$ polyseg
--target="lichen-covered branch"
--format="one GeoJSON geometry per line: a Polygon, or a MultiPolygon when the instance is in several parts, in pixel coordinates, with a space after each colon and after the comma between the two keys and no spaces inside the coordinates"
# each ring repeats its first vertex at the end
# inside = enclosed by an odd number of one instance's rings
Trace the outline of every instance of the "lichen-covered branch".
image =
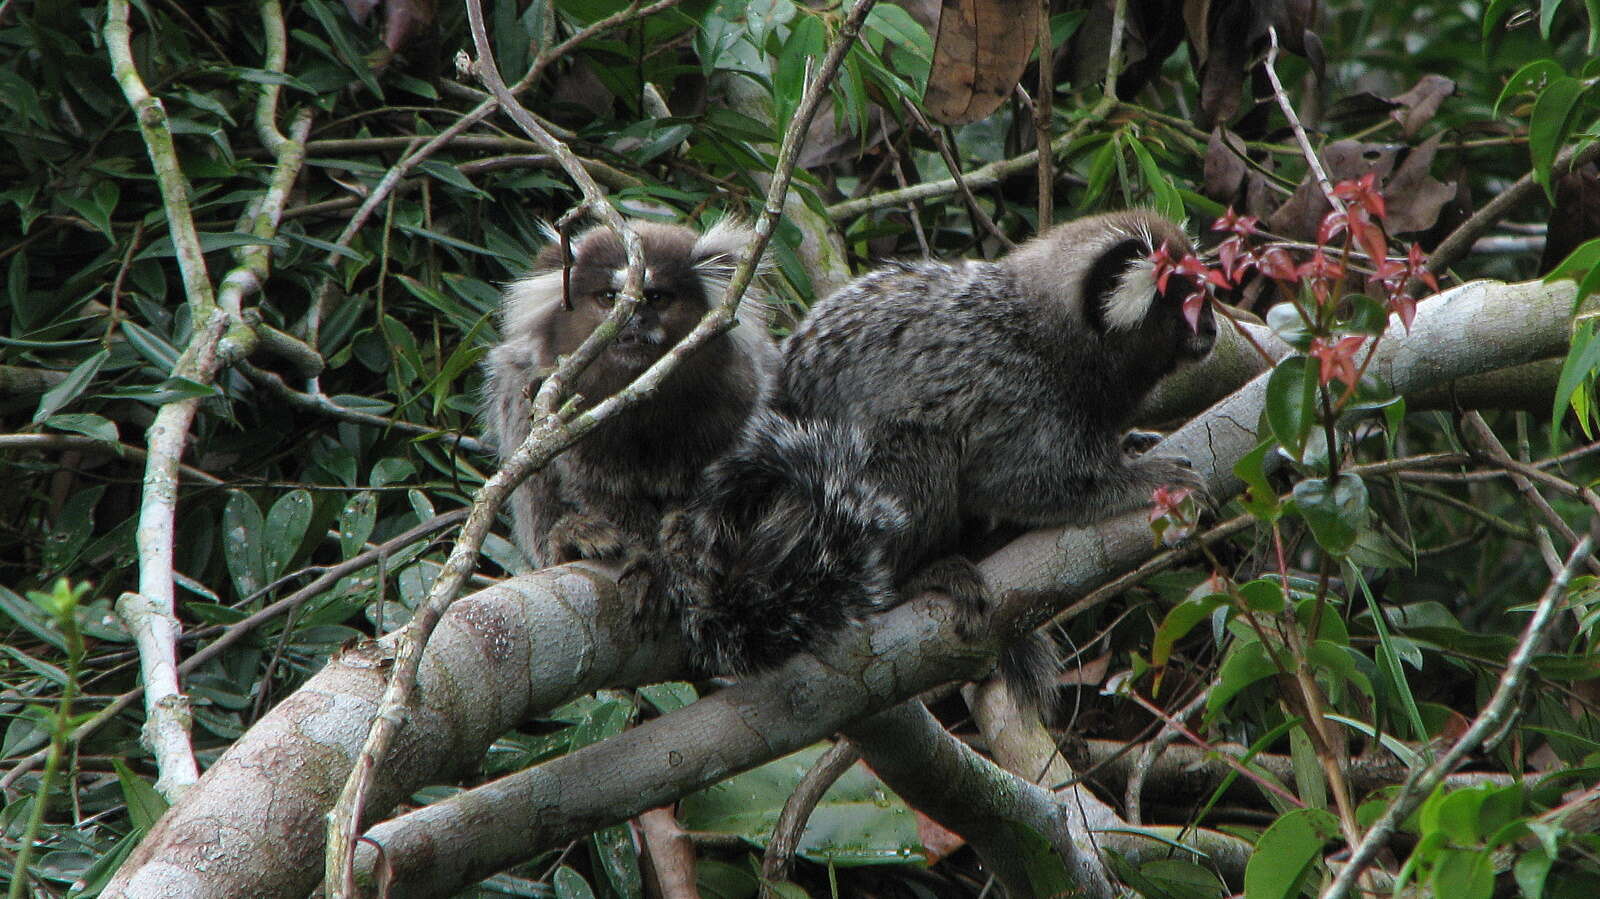
{"type": "MultiPolygon", "coordinates": [[[[969,678],[991,665],[998,642],[975,648],[946,632],[950,610],[939,597],[926,597],[875,619],[840,643],[864,657],[852,675],[830,654],[828,666],[802,656],[771,677],[754,680],[546,766],[371,829],[390,860],[434,867],[439,889],[556,840],[661,805],[684,792],[833,733],[848,717],[896,705],[929,683],[969,678]]],[[[161,818],[104,896],[296,896],[313,887],[324,814],[357,753],[375,706],[393,640],[350,648],[225,752],[201,783],[161,818]],[[250,819],[247,832],[228,824],[250,819]]],[[[454,605],[425,655],[417,703],[392,760],[381,769],[373,809],[453,770],[514,722],[594,688],[644,683],[679,675],[681,649],[668,635],[651,642],[633,626],[609,582],[586,566],[567,566],[513,579],[454,605]]],[[[1410,336],[1393,335],[1374,364],[1404,394],[1446,381],[1546,357],[1566,347],[1573,285],[1479,282],[1422,303],[1410,336]]],[[[1134,514],[1087,529],[1045,531],[1024,536],[983,562],[988,581],[1003,597],[1000,622],[1040,620],[1153,552],[1143,515],[1134,514]]],[[[1231,495],[1230,466],[1256,442],[1245,433],[1259,421],[1262,393],[1254,382],[1180,431],[1183,449],[1219,499],[1231,495]]]]}

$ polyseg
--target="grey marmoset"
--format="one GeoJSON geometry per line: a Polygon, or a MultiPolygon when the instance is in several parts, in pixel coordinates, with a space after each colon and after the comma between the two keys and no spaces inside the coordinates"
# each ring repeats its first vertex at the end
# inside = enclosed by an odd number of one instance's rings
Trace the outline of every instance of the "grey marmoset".
{"type": "MultiPolygon", "coordinates": [[[[1164,244],[1178,258],[1191,247],[1179,226],[1147,210],[1086,217],[1056,226],[997,261],[892,263],[859,279],[814,306],[783,346],[782,366],[768,406],[752,417],[734,450],[711,465],[696,500],[664,526],[655,588],[680,610],[693,661],[705,670],[739,672],[771,667],[869,614],[929,588],[943,589],[959,603],[962,632],[972,634],[987,616],[988,594],[978,569],[961,554],[963,533],[979,527],[1084,524],[1147,504],[1156,486],[1196,481],[1184,464],[1164,458],[1126,458],[1120,437],[1141,399],[1178,364],[1206,356],[1215,340],[1216,324],[1208,305],[1192,329],[1180,307],[1195,285],[1176,275],[1158,292],[1150,256],[1164,244]]],[[[1057,663],[1050,643],[1037,634],[1002,656],[1002,670],[1021,699],[1039,706],[1053,689],[1057,663]]]]}
{"type": "MultiPolygon", "coordinates": [[[[655,541],[663,513],[686,502],[703,466],[730,447],[769,384],[779,360],[762,305],[747,299],[734,329],[709,341],[680,364],[648,398],[604,422],[522,484],[510,497],[515,542],[536,569],[586,557],[641,562],[655,541]]],[[[500,319],[501,342],[487,354],[484,426],[503,464],[529,433],[532,395],[561,355],[572,352],[607,315],[623,285],[627,259],[620,239],[607,228],[595,227],[574,238],[568,282],[572,309],[564,308],[562,251],[558,242],[543,248],[531,274],[506,288],[500,319]]],[[[628,384],[689,332],[721,296],[732,271],[753,240],[753,232],[734,220],[723,220],[702,234],[684,226],[631,222],[642,244],[645,266],[641,303],[616,338],[572,384],[587,407],[628,384]]]]}

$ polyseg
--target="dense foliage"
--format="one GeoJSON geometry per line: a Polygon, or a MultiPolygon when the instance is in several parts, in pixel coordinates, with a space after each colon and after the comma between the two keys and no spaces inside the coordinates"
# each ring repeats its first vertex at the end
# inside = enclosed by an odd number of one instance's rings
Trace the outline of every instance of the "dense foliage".
{"type": "MultiPolygon", "coordinates": [[[[461,6],[390,2],[361,24],[355,2],[170,3],[134,3],[130,60],[164,110],[206,270],[185,275],[144,125],[114,76],[105,5],[0,3],[0,322],[0,473],[0,712],[4,715],[1,880],[26,866],[11,895],[94,895],[166,805],[141,730],[140,656],[117,604],[150,570],[148,430],[161,407],[194,399],[170,540],[184,690],[193,702],[193,748],[204,766],[349,641],[403,624],[434,582],[456,519],[494,464],[475,437],[481,358],[494,333],[498,286],[522,272],[578,194],[552,157],[496,112],[456,53],[472,48],[461,6]],[[216,364],[192,358],[201,292],[229,313],[216,364]],[[374,549],[420,525],[434,538],[374,549]],[[328,586],[305,585],[355,558],[328,586]]],[[[1195,733],[1284,764],[1168,788],[1127,820],[1201,826],[1272,848],[1242,872],[1187,856],[1108,863],[1127,888],[1149,895],[1297,896],[1337,875],[1322,850],[1375,821],[1400,781],[1338,773],[1383,753],[1419,765],[1463,734],[1494,691],[1531,609],[1595,516],[1592,385],[1600,348],[1591,325],[1576,327],[1571,361],[1545,360],[1499,386],[1394,398],[1364,368],[1391,314],[1409,322],[1426,252],[1529,173],[1538,189],[1488,222],[1501,227],[1438,273],[1441,282],[1542,277],[1574,251],[1567,275],[1600,274],[1600,177],[1554,164],[1600,139],[1595,3],[1331,3],[1309,38],[1288,39],[1273,65],[1352,211],[1332,225],[1262,67],[1266,20],[1295,22],[1290,4],[1135,3],[1121,102],[1101,101],[1110,5],[1054,4],[1054,217],[1145,203],[1189,219],[1197,232],[1224,215],[1241,242],[1209,263],[1217,300],[1255,311],[1294,349],[1270,376],[1266,443],[1238,467],[1249,491],[1208,511],[1166,496],[1167,526],[1199,534],[1187,559],[1058,626],[1071,655],[1061,727],[1081,773],[1187,706],[1195,733]],[[1247,17],[1235,81],[1217,80],[1226,53],[1158,33],[1161,19],[1247,17]],[[1213,541],[1206,529],[1244,514],[1251,524],[1213,541]],[[1218,114],[1217,83],[1238,100],[1218,114]]],[[[684,0],[639,18],[619,0],[486,0],[497,63],[522,96],[627,213],[694,222],[758,213],[780,136],[844,10],[780,0],[684,0]],[[619,12],[619,24],[550,54],[564,38],[619,12]]],[[[995,255],[1039,226],[1037,167],[1010,162],[1036,146],[1034,100],[1008,99],[989,117],[954,128],[928,122],[916,106],[934,71],[933,3],[876,6],[802,155],[790,207],[774,234],[769,288],[795,316],[827,286],[883,257],[995,255]],[[895,190],[951,177],[952,165],[977,177],[909,199],[895,190]]],[[[1600,880],[1590,820],[1597,745],[1594,580],[1574,577],[1507,729],[1471,758],[1477,785],[1451,780],[1403,822],[1386,867],[1435,894],[1586,895],[1600,880]]],[[[797,881],[820,895],[978,895],[985,877],[975,857],[945,843],[857,768],[817,814],[797,881]]],[[[681,684],[582,698],[496,743],[481,777],[553,758],[693,699],[694,687],[681,684]]],[[[639,895],[639,850],[622,824],[476,887],[483,895],[639,895]]],[[[685,827],[763,841],[802,767],[792,758],[683,803],[685,827]]],[[[707,836],[698,873],[708,895],[752,895],[749,850],[707,836]]],[[[514,549],[492,536],[478,583],[517,570],[514,549]]],[[[935,708],[953,727],[964,712],[950,699],[935,708]]],[[[1121,802],[1121,782],[1087,778],[1121,802]]]]}

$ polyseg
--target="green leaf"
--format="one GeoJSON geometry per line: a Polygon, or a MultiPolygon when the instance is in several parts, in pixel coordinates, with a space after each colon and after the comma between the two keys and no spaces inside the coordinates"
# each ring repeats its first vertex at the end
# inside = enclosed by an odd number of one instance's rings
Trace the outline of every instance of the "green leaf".
{"type": "Polygon", "coordinates": [[[45,542],[42,557],[46,570],[59,570],[73,561],[93,536],[95,509],[106,488],[105,484],[97,484],[74,492],[63,505],[55,525],[45,542]]]}
{"type": "Polygon", "coordinates": [[[586,880],[572,868],[562,865],[556,872],[552,880],[552,885],[557,899],[594,899],[594,893],[592,888],[586,880]]]}
{"type": "Polygon", "coordinates": [[[1563,0],[1540,0],[1539,29],[1541,37],[1549,41],[1551,25],[1555,16],[1561,7],[1563,0]]]}
{"type": "Polygon", "coordinates": [[[496,252],[481,246],[432,230],[418,226],[396,222],[397,229],[439,244],[471,253],[499,258],[514,263],[518,262],[516,257],[496,252]]]}
{"type": "MultiPolygon", "coordinates": [[[[265,246],[279,250],[288,249],[288,244],[275,236],[270,238],[242,232],[199,232],[199,239],[202,253],[209,253],[244,246],[265,246]]],[[[170,235],[162,235],[153,241],[143,250],[134,257],[135,261],[155,258],[176,256],[176,251],[170,235]]]]}
{"type": "Polygon", "coordinates": [[[1492,55],[1493,48],[1497,46],[1502,32],[1503,23],[1515,4],[1519,4],[1522,0],[1491,0],[1484,13],[1481,29],[1481,39],[1485,47],[1486,55],[1492,55]]]}
{"type": "Polygon", "coordinates": [[[638,852],[634,842],[632,830],[627,824],[621,824],[604,828],[592,834],[589,841],[591,851],[597,858],[599,866],[612,895],[623,897],[644,897],[644,892],[638,852]]]}
{"type": "Polygon", "coordinates": [[[352,496],[338,515],[338,537],[343,557],[347,559],[357,554],[371,535],[376,521],[378,503],[376,494],[363,489],[352,496]]]}
{"type": "Polygon", "coordinates": [[[1593,238],[1581,244],[1571,252],[1542,279],[1547,283],[1565,278],[1578,279],[1600,264],[1600,238],[1593,238]]]}
{"type": "Polygon", "coordinates": [[[116,239],[111,222],[111,216],[117,205],[120,193],[117,183],[107,180],[95,184],[92,196],[61,195],[62,202],[85,219],[92,226],[114,244],[116,239]]]}
{"type": "Polygon", "coordinates": [[[1138,162],[1145,181],[1154,196],[1154,204],[1157,211],[1171,220],[1182,220],[1184,216],[1182,199],[1178,194],[1171,180],[1157,164],[1144,144],[1136,138],[1128,137],[1126,142],[1138,162]]]}
{"type": "Polygon", "coordinates": [[[1163,667],[1169,662],[1173,646],[1203,620],[1207,620],[1216,609],[1227,605],[1227,598],[1221,594],[1211,594],[1202,598],[1186,600],[1172,607],[1165,616],[1154,637],[1152,645],[1150,662],[1152,666],[1163,667]]]}
{"type": "Polygon", "coordinates": [[[1538,899],[1542,896],[1546,879],[1553,864],[1553,858],[1545,853],[1541,848],[1534,847],[1521,854],[1516,860],[1514,868],[1514,877],[1523,899],[1538,899]]]}
{"type": "Polygon", "coordinates": [[[1498,118],[1501,113],[1501,106],[1509,99],[1524,93],[1536,93],[1541,85],[1565,75],[1565,71],[1555,60],[1546,58],[1532,61],[1522,67],[1508,79],[1494,105],[1493,114],[1498,118]]]}
{"type": "Polygon", "coordinates": [[[1366,526],[1369,512],[1367,488],[1361,478],[1347,472],[1341,474],[1331,483],[1326,479],[1308,479],[1297,484],[1292,493],[1294,504],[1309,525],[1318,543],[1327,551],[1341,557],[1352,547],[1359,532],[1366,526]]]}
{"type": "Polygon", "coordinates": [[[1593,320],[1585,320],[1575,328],[1570,349],[1564,361],[1553,400],[1551,416],[1550,438],[1551,450],[1554,454],[1560,433],[1560,424],[1568,408],[1578,409],[1580,413],[1580,423],[1586,434],[1590,434],[1590,417],[1582,413],[1573,397],[1585,383],[1591,381],[1600,366],[1600,335],[1596,334],[1593,320]]]}
{"type": "Polygon", "coordinates": [[[399,457],[387,457],[375,463],[369,476],[370,486],[374,489],[378,489],[388,485],[402,482],[416,475],[416,467],[410,460],[399,457]]]}
{"type": "Polygon", "coordinates": [[[115,423],[99,415],[88,413],[61,413],[50,416],[44,423],[47,428],[81,434],[109,444],[116,444],[119,439],[118,431],[115,423]]]}
{"type": "Polygon", "coordinates": [[[170,377],[154,385],[138,385],[110,390],[98,395],[111,399],[132,399],[158,406],[190,399],[202,399],[219,395],[217,388],[199,383],[189,379],[180,377],[170,377]]]}
{"type": "Polygon", "coordinates": [[[1270,429],[1280,445],[1295,459],[1300,459],[1303,455],[1309,431],[1316,422],[1314,400],[1317,378],[1309,359],[1303,356],[1290,356],[1279,362],[1269,377],[1265,402],[1265,415],[1270,429]]]}
{"type": "Polygon", "coordinates": [[[363,53],[357,49],[351,37],[344,29],[344,19],[322,0],[305,0],[305,6],[319,22],[337,51],[339,59],[379,101],[383,99],[383,93],[363,53]]]}
{"type": "Polygon", "coordinates": [[[1250,685],[1279,673],[1279,669],[1259,640],[1250,640],[1235,644],[1226,657],[1218,673],[1216,686],[1207,702],[1208,714],[1223,708],[1229,700],[1250,685]]]}
{"type": "Polygon", "coordinates": [[[253,498],[243,491],[236,490],[231,492],[223,512],[222,550],[238,598],[251,597],[264,588],[269,579],[262,543],[265,526],[259,507],[253,498]]]}
{"type": "Polygon", "coordinates": [[[145,833],[168,808],[168,802],[153,786],[131,770],[122,759],[113,758],[112,763],[116,772],[123,797],[134,827],[138,833],[145,833]]]}
{"type": "Polygon", "coordinates": [[[1022,863],[1030,888],[1029,894],[1036,896],[1072,896],[1075,892],[1073,879],[1065,864],[1047,840],[1035,830],[1015,820],[1006,820],[1006,825],[1010,830],[1020,851],[1018,860],[1022,863]]]}
{"type": "Polygon", "coordinates": [[[898,5],[876,5],[870,10],[865,23],[867,29],[877,32],[893,43],[927,59],[931,59],[933,54],[933,43],[927,32],[906,10],[898,5]]]}
{"type": "MultiPolygon", "coordinates": [[[[799,854],[809,860],[843,866],[902,864],[922,854],[914,817],[908,807],[862,765],[852,766],[826,793],[809,820],[800,841],[799,854]]],[[[686,829],[738,836],[757,846],[765,846],[785,802],[803,776],[827,748],[821,743],[774,761],[683,799],[679,817],[686,829]]]]}
{"type": "Polygon", "coordinates": [[[638,691],[640,696],[653,705],[659,713],[665,714],[688,705],[698,699],[698,693],[691,683],[675,681],[641,687],[638,691]]]}
{"type": "Polygon", "coordinates": [[[78,364],[63,381],[46,391],[41,397],[32,419],[33,424],[37,424],[48,419],[84,392],[110,356],[110,351],[102,349],[78,364]]]}
{"type": "Polygon", "coordinates": [[[826,40],[821,22],[814,14],[800,15],[778,54],[773,71],[773,100],[775,112],[775,126],[780,132],[793,117],[804,92],[807,74],[825,50],[826,40]]]}
{"type": "Polygon", "coordinates": [[[1490,899],[1494,892],[1494,862],[1491,853],[1478,849],[1446,849],[1434,864],[1433,875],[1430,879],[1430,895],[1448,897],[1452,899],[1490,899]]]}
{"type": "Polygon", "coordinates": [[[1270,439],[1261,442],[1235,464],[1233,471],[1246,486],[1246,491],[1240,501],[1246,511],[1267,523],[1275,522],[1282,513],[1277,493],[1268,481],[1265,471],[1266,455],[1276,443],[1270,439]]]}
{"type": "Polygon", "coordinates": [[[275,579],[285,571],[295,555],[309,527],[314,510],[314,503],[310,493],[303,489],[295,489],[285,494],[275,501],[267,515],[264,528],[263,551],[266,580],[275,579]]]}
{"type": "Polygon", "coordinates": [[[1290,899],[1297,896],[1303,883],[1321,857],[1323,845],[1338,835],[1339,831],[1336,818],[1327,811],[1309,808],[1292,811],[1282,816],[1261,835],[1245,869],[1245,894],[1252,899],[1290,899]]]}
{"type": "Polygon", "coordinates": [[[490,195],[473,184],[455,165],[437,160],[429,159],[419,163],[417,167],[445,184],[455,187],[463,192],[489,200],[490,195]]]}
{"type": "Polygon", "coordinates": [[[1239,585],[1239,592],[1248,607],[1255,612],[1276,613],[1282,611],[1286,602],[1280,579],[1273,577],[1264,577],[1239,585]]]}
{"type": "Polygon", "coordinates": [[[1555,158],[1572,127],[1574,106],[1587,89],[1587,84],[1574,78],[1564,76],[1552,82],[1540,95],[1534,106],[1529,123],[1529,148],[1532,161],[1534,180],[1545,188],[1547,196],[1554,202],[1551,171],[1555,158]]]}
{"type": "Polygon", "coordinates": [[[134,322],[122,323],[122,333],[129,345],[149,364],[162,374],[170,373],[176,367],[180,352],[166,340],[134,322]]]}

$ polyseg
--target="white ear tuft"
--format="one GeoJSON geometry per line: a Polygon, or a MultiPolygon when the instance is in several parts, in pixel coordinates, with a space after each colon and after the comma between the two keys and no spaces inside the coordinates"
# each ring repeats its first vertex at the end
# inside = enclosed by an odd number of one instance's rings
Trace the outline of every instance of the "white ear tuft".
{"type": "Polygon", "coordinates": [[[563,276],[560,270],[533,274],[513,282],[506,287],[501,312],[500,330],[503,338],[521,334],[530,329],[533,321],[547,310],[562,301],[562,290],[563,276]]]}
{"type": "Polygon", "coordinates": [[[694,267],[703,274],[712,277],[728,278],[754,241],[754,231],[741,220],[731,216],[725,216],[717,221],[696,239],[692,252],[695,259],[694,267]]]}
{"type": "Polygon", "coordinates": [[[1103,300],[1104,322],[1109,330],[1125,330],[1137,327],[1148,314],[1157,293],[1153,264],[1148,258],[1140,257],[1132,261],[1114,289],[1103,300]]]}

